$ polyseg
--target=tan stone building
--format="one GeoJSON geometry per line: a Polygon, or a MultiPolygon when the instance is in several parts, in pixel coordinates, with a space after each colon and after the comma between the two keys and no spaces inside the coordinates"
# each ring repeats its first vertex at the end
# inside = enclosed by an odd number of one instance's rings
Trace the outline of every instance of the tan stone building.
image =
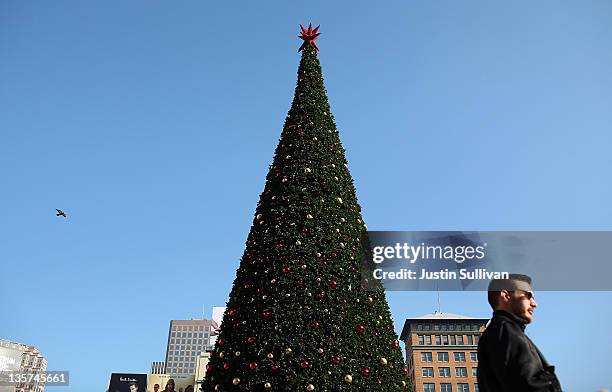
{"type": "MultiPolygon", "coordinates": [[[[0,372],[11,371],[27,374],[41,374],[47,370],[47,360],[36,347],[0,339],[0,372]]],[[[0,386],[0,392],[43,392],[45,388],[45,384],[31,379],[29,382],[22,382],[9,386],[6,385],[0,386]]]]}
{"type": "Polygon", "coordinates": [[[473,318],[455,314],[435,312],[421,317],[406,319],[400,338],[406,345],[406,361],[414,388],[414,392],[478,392],[477,377],[477,344],[489,318],[473,318]]]}

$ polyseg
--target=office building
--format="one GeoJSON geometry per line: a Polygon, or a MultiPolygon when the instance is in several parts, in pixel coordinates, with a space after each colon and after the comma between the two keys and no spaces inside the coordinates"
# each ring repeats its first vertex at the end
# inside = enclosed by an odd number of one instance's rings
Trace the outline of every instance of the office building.
{"type": "Polygon", "coordinates": [[[415,392],[478,392],[477,377],[477,345],[480,337],[484,331],[488,318],[474,318],[448,313],[435,312],[421,317],[406,319],[400,338],[406,345],[406,361],[413,386],[415,392]]]}
{"type": "Polygon", "coordinates": [[[214,320],[200,319],[193,319],[189,320],[171,320],[169,330],[164,373],[169,374],[195,374],[196,370],[197,358],[202,351],[212,350],[211,339],[211,332],[218,328],[218,324],[214,320]]]}

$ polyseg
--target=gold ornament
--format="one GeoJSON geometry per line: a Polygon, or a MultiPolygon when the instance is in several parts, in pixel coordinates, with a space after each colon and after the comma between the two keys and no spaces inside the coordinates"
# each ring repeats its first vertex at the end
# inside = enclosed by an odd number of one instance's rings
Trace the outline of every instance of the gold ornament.
{"type": "Polygon", "coordinates": [[[308,384],[306,388],[308,392],[309,391],[314,391],[315,388],[313,384],[308,384]]]}
{"type": "Polygon", "coordinates": [[[407,384],[405,381],[402,381],[402,387],[405,388],[406,388],[407,384]]]}
{"type": "Polygon", "coordinates": [[[297,240],[295,244],[298,246],[301,245],[301,241],[297,240]]]}
{"type": "Polygon", "coordinates": [[[225,355],[223,351],[219,353],[219,357],[222,358],[224,358],[225,355]]]}
{"type": "Polygon", "coordinates": [[[307,214],[307,219],[313,219],[313,216],[311,214],[307,214]]]}
{"type": "Polygon", "coordinates": [[[285,353],[286,354],[288,355],[292,353],[292,349],[290,348],[286,348],[285,353]]]}
{"type": "Polygon", "coordinates": [[[220,390],[220,386],[221,385],[217,384],[214,389],[215,391],[219,391],[220,390]]]}
{"type": "Polygon", "coordinates": [[[234,378],[232,382],[234,386],[235,385],[238,385],[240,383],[240,379],[238,378],[234,378]]]}
{"type": "Polygon", "coordinates": [[[382,357],[381,359],[380,357],[380,363],[384,366],[386,366],[388,362],[386,358],[382,357]]]}
{"type": "Polygon", "coordinates": [[[235,354],[236,357],[238,357],[242,354],[241,353],[240,351],[236,351],[235,354]]]}
{"type": "Polygon", "coordinates": [[[352,383],[353,379],[351,375],[349,374],[347,374],[346,376],[345,374],[344,381],[348,383],[352,383]]]}
{"type": "Polygon", "coordinates": [[[317,252],[316,255],[317,258],[320,258],[321,257],[321,253],[317,252]]]}
{"type": "Polygon", "coordinates": [[[264,386],[266,389],[270,389],[272,387],[271,383],[267,382],[264,384],[264,386]]]}
{"type": "Polygon", "coordinates": [[[324,352],[323,348],[319,348],[318,351],[319,354],[323,354],[324,352]]]}
{"type": "Polygon", "coordinates": [[[272,358],[273,360],[274,356],[272,353],[268,353],[267,355],[267,359],[271,360],[272,358]]]}
{"type": "Polygon", "coordinates": [[[257,220],[260,220],[262,218],[262,214],[257,214],[256,217],[257,220]]]}
{"type": "Polygon", "coordinates": [[[305,173],[310,173],[313,171],[309,168],[305,168],[305,173]]]}
{"type": "Polygon", "coordinates": [[[372,297],[368,297],[368,300],[371,302],[373,302],[373,298],[372,297]]]}
{"type": "Polygon", "coordinates": [[[343,201],[339,196],[337,199],[339,203],[343,203],[343,201]]]}

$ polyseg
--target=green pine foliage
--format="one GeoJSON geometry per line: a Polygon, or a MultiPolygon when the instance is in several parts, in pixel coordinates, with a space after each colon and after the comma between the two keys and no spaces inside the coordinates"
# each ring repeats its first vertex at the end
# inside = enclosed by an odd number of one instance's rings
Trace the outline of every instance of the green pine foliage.
{"type": "Polygon", "coordinates": [[[212,355],[203,387],[204,391],[383,391],[408,390],[408,379],[384,291],[365,291],[361,289],[361,260],[363,256],[366,230],[345,156],[329,105],[318,58],[313,47],[309,44],[302,53],[294,99],[285,123],[255,216],[222,322],[222,328],[212,355]]]}

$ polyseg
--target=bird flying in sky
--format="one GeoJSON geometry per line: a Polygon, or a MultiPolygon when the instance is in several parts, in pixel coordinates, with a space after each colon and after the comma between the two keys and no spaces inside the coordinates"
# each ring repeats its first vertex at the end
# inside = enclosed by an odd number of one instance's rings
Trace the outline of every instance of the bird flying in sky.
{"type": "Polygon", "coordinates": [[[64,216],[62,217],[67,218],[67,215],[61,210],[56,208],[56,216],[64,216]]]}

